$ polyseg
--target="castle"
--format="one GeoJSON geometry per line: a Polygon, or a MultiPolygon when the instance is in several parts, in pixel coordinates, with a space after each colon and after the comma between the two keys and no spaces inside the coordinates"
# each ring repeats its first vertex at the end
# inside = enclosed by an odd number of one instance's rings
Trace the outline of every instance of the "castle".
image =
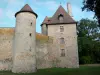
{"type": "Polygon", "coordinates": [[[28,4],[25,5],[20,11],[15,14],[16,20],[16,27],[14,28],[0,28],[0,70],[10,70],[15,73],[27,73],[36,72],[37,69],[50,68],[54,67],[69,68],[78,68],[79,66],[78,55],[77,36],[76,28],[77,22],[72,19],[70,5],[68,2],[68,14],[65,10],[61,5],[59,7],[55,13],[52,17],[46,17],[41,25],[42,32],[41,34],[36,32],[36,18],[38,17],[36,13],[32,10],[28,4]]]}

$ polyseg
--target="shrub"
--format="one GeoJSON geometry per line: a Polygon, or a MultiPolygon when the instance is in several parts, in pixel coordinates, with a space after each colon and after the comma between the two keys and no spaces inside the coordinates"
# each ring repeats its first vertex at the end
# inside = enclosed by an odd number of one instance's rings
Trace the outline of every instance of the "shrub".
{"type": "Polygon", "coordinates": [[[80,64],[89,64],[93,63],[92,58],[89,56],[82,56],[80,59],[80,64]]]}

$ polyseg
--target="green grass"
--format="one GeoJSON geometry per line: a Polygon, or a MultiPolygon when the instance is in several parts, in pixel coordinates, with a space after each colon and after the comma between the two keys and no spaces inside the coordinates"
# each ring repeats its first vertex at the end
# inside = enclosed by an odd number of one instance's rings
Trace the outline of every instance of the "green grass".
{"type": "Polygon", "coordinates": [[[73,69],[73,68],[68,69],[64,68],[57,68],[45,69],[41,69],[36,72],[37,73],[23,74],[15,74],[11,72],[7,71],[0,71],[0,75],[100,75],[100,66],[80,66],[80,68],[73,69]]]}

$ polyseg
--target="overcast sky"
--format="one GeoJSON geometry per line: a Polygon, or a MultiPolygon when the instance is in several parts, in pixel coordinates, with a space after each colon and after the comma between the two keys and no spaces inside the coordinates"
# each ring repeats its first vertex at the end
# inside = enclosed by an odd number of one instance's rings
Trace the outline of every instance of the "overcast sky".
{"type": "Polygon", "coordinates": [[[82,12],[81,7],[83,6],[82,4],[83,0],[0,0],[0,27],[15,27],[15,19],[16,21],[14,14],[15,16],[15,13],[21,9],[25,4],[29,4],[31,8],[32,8],[34,12],[38,14],[38,16],[36,26],[36,30],[37,32],[41,32],[41,28],[40,25],[44,19],[46,17],[44,16],[52,17],[52,16],[58,8],[60,6],[60,2],[61,4],[67,12],[67,2],[70,2],[72,6],[72,12],[74,20],[78,21],[83,18],[86,18],[93,19],[94,13],[90,12],[85,12],[87,11],[82,12]]]}

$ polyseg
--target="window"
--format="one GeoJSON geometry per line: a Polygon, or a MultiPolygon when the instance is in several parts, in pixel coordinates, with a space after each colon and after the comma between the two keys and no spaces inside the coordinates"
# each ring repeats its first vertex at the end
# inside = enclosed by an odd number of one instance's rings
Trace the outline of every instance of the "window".
{"type": "Polygon", "coordinates": [[[64,43],[64,38],[60,38],[60,44],[64,44],[65,42],[64,43]]]}
{"type": "Polygon", "coordinates": [[[64,57],[65,55],[65,49],[61,49],[61,57],[64,57]]]}
{"type": "Polygon", "coordinates": [[[31,25],[32,27],[32,23],[31,21],[31,25]]]}
{"type": "Polygon", "coordinates": [[[64,21],[63,20],[63,17],[61,15],[59,18],[60,22],[64,21]]]}
{"type": "Polygon", "coordinates": [[[60,32],[64,32],[64,27],[62,26],[60,26],[60,32]]]}
{"type": "Polygon", "coordinates": [[[62,22],[63,22],[64,17],[63,16],[61,13],[58,17],[59,21],[62,22]]]}
{"type": "Polygon", "coordinates": [[[29,50],[30,52],[31,50],[31,46],[29,50]]]}
{"type": "Polygon", "coordinates": [[[29,36],[31,37],[32,35],[30,32],[29,36]]]}
{"type": "Polygon", "coordinates": [[[50,20],[47,21],[50,22],[50,20]]]}

